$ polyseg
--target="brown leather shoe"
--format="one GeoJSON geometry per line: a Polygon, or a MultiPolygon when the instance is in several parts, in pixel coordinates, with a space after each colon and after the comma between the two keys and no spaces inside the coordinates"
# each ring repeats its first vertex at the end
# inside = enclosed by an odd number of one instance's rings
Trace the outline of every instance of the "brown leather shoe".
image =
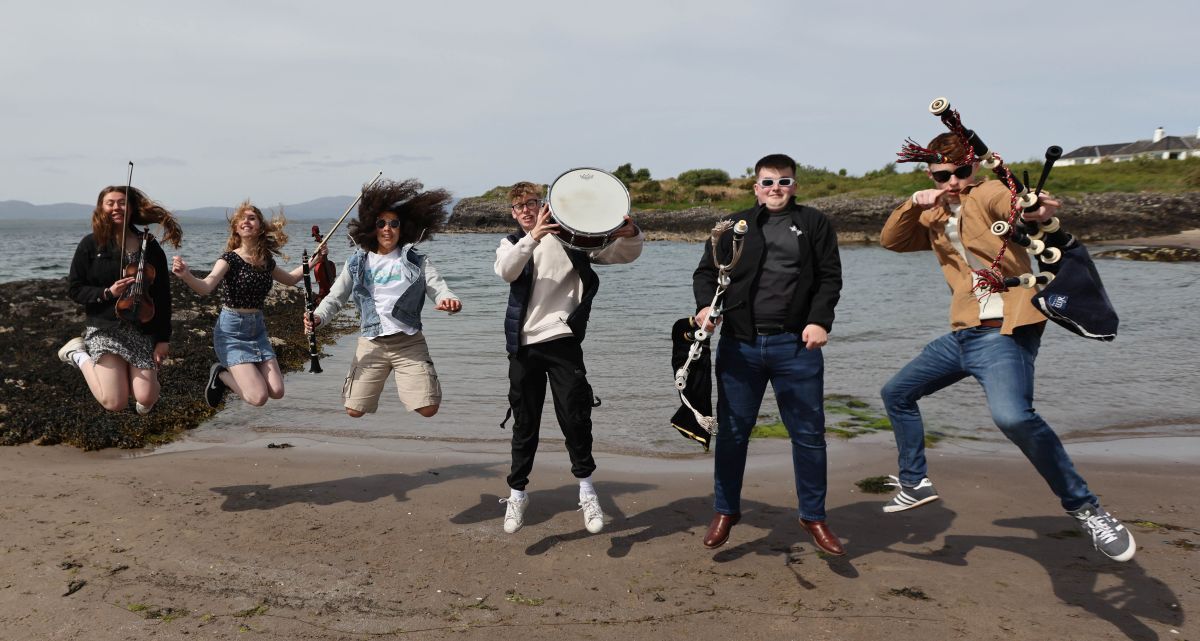
{"type": "Polygon", "coordinates": [[[706,548],[713,549],[720,547],[727,541],[732,527],[740,521],[740,513],[729,515],[720,513],[716,513],[713,518],[706,534],[703,540],[703,544],[706,548]]]}
{"type": "Polygon", "coordinates": [[[809,521],[804,519],[800,519],[800,523],[803,528],[812,535],[814,543],[820,549],[828,554],[835,556],[843,556],[845,551],[838,538],[828,527],[824,521],[809,521]]]}

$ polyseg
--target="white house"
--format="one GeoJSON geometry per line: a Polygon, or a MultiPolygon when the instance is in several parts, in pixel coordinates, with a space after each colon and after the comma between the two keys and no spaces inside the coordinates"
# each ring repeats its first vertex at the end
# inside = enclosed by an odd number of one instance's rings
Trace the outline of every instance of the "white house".
{"type": "Polygon", "coordinates": [[[1140,157],[1168,160],[1200,157],[1200,127],[1195,136],[1166,136],[1163,127],[1157,127],[1152,138],[1134,142],[1083,146],[1062,156],[1056,165],[1065,166],[1127,161],[1140,157]]]}

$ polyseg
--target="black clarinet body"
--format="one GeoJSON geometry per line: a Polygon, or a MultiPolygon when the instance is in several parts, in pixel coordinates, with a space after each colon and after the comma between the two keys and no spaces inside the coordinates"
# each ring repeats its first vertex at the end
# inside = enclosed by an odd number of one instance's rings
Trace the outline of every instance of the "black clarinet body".
{"type": "MultiPolygon", "coordinates": [[[[314,324],[314,313],[316,306],[316,300],[312,290],[312,281],[307,248],[302,253],[302,268],[305,293],[305,308],[310,324],[314,324]]],[[[321,373],[322,369],[320,365],[316,333],[316,328],[314,327],[308,334],[310,365],[309,373],[321,373]]]]}

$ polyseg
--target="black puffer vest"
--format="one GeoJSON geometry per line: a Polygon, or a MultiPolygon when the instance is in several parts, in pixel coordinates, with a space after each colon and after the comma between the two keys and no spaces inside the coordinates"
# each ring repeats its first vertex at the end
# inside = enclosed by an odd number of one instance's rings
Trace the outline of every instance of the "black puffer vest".
{"type": "MultiPolygon", "coordinates": [[[[532,290],[532,279],[533,262],[531,258],[518,278],[510,284],[510,294],[505,316],[504,326],[506,342],[506,349],[509,354],[515,354],[520,346],[520,335],[532,290]]],[[[592,305],[592,301],[598,291],[599,279],[592,266],[590,258],[586,252],[566,248],[567,254],[580,277],[583,285],[583,292],[580,304],[567,319],[567,324],[579,342],[584,339],[592,305]]],[[[515,245],[525,234],[524,230],[508,235],[507,240],[515,245]]]]}

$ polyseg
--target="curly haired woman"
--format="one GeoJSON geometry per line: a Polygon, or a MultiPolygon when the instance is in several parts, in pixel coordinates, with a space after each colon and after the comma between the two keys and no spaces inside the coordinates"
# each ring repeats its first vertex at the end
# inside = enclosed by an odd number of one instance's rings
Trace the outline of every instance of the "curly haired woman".
{"type": "Polygon", "coordinates": [[[345,264],[327,296],[313,314],[312,322],[305,314],[305,331],[313,331],[331,321],[352,296],[360,314],[360,338],[341,396],[348,415],[356,418],[376,411],[387,376],[394,373],[399,398],[406,408],[428,418],[436,414],[441,402],[441,387],[423,334],[420,314],[426,295],[435,303],[434,309],[454,314],[463,306],[438,273],[429,257],[414,246],[440,230],[451,195],[445,190],[424,191],[421,183],[413,179],[401,182],[382,181],[364,190],[357,218],[349,223],[348,232],[358,248],[345,264]]]}

